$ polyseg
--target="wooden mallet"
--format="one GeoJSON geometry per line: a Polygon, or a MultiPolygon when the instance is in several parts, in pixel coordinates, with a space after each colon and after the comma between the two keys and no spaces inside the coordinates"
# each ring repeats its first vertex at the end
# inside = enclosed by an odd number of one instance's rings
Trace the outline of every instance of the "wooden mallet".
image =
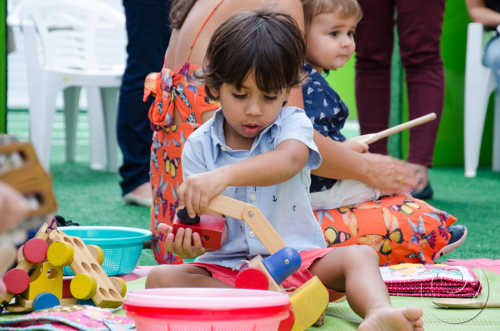
{"type": "Polygon", "coordinates": [[[387,137],[391,135],[414,127],[428,122],[433,120],[437,117],[435,113],[429,113],[429,114],[422,116],[404,123],[395,126],[379,132],[375,133],[367,134],[359,136],[353,139],[363,143],[370,144],[379,140],[387,137]]]}

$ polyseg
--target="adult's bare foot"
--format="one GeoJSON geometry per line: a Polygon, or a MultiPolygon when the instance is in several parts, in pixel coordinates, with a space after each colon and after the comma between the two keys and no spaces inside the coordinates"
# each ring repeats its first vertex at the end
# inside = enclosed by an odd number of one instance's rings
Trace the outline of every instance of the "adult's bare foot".
{"type": "Polygon", "coordinates": [[[412,307],[406,308],[400,308],[386,307],[374,311],[367,315],[364,320],[359,326],[358,331],[424,331],[422,317],[423,311],[419,308],[412,307]]]}
{"type": "Polygon", "coordinates": [[[124,195],[123,199],[124,199],[125,203],[129,204],[133,204],[143,206],[148,208],[152,206],[152,191],[150,183],[146,182],[136,188],[132,191],[124,195]]]}

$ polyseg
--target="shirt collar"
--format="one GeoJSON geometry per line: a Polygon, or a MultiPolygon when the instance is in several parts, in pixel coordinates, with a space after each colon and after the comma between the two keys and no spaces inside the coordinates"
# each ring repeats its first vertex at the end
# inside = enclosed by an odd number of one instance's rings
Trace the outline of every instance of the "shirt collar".
{"type": "Polygon", "coordinates": [[[214,143],[212,144],[213,152],[215,159],[217,158],[221,148],[229,148],[225,143],[224,131],[223,130],[224,118],[221,107],[214,112],[213,118],[213,124],[210,130],[210,135],[214,143]]]}

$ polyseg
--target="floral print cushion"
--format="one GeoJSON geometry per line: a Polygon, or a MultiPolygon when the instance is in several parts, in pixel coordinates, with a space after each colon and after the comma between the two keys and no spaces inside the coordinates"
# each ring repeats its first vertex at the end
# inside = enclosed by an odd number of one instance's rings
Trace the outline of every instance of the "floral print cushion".
{"type": "Polygon", "coordinates": [[[431,263],[439,257],[440,250],[449,243],[450,235],[446,228],[458,220],[454,216],[435,208],[423,201],[400,195],[383,197],[379,200],[362,203],[356,205],[328,210],[316,210],[315,215],[320,223],[328,246],[344,246],[358,244],[363,244],[373,247],[378,253],[381,266],[403,263],[431,263]]]}

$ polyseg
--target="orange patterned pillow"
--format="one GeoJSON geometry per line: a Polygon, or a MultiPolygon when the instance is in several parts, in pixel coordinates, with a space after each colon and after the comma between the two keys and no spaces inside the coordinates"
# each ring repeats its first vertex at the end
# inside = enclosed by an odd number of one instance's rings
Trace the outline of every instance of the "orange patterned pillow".
{"type": "Polygon", "coordinates": [[[439,252],[448,242],[450,235],[446,228],[457,221],[455,217],[433,207],[424,201],[401,195],[382,197],[378,200],[345,207],[328,210],[316,210],[315,214],[321,225],[328,246],[344,246],[356,244],[364,244],[373,247],[379,254],[381,266],[403,263],[431,263],[440,256],[439,252]]]}

